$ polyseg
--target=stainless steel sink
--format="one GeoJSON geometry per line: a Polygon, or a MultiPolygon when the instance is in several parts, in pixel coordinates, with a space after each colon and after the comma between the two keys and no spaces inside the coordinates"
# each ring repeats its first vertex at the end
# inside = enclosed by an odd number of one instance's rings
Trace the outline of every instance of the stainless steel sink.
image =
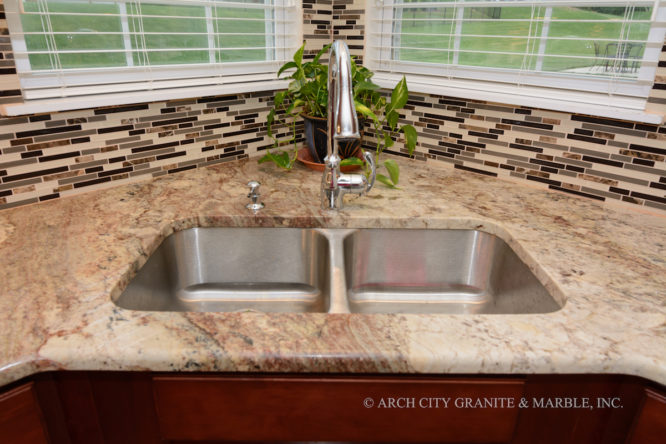
{"type": "Polygon", "coordinates": [[[206,311],[327,312],[329,304],[329,243],[324,235],[312,229],[270,228],[194,228],[175,233],[165,239],[115,302],[119,307],[137,310],[170,311],[206,311]]]}
{"type": "Polygon", "coordinates": [[[497,236],[474,230],[326,229],[266,228],[196,228],[175,233],[166,238],[114,303],[125,309],[163,311],[224,311],[366,313],[477,313],[548,313],[562,308],[509,246],[497,236]]]}
{"type": "Polygon", "coordinates": [[[349,306],[350,312],[367,313],[482,313],[508,314],[553,312],[561,308],[527,266],[504,241],[494,235],[472,230],[410,230],[377,229],[373,230],[357,230],[344,239],[344,258],[349,306]]]}

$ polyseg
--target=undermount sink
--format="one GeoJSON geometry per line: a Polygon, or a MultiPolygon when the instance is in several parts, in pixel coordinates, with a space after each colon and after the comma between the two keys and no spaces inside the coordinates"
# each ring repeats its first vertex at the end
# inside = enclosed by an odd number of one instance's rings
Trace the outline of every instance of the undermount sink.
{"type": "Polygon", "coordinates": [[[471,230],[342,229],[253,228],[195,228],[175,233],[165,239],[115,302],[121,308],[151,311],[272,312],[470,314],[549,313],[561,308],[529,268],[503,240],[488,233],[471,230]]]}
{"type": "Polygon", "coordinates": [[[476,230],[412,230],[376,229],[356,231],[345,238],[344,247],[349,307],[351,312],[370,313],[461,313],[491,314],[548,313],[561,308],[527,266],[505,242],[496,236],[476,230]]]}
{"type": "Polygon", "coordinates": [[[169,311],[204,311],[323,312],[328,308],[329,247],[327,238],[317,231],[308,229],[276,228],[194,228],[171,234],[150,257],[115,303],[122,308],[138,310],[169,311]]]}

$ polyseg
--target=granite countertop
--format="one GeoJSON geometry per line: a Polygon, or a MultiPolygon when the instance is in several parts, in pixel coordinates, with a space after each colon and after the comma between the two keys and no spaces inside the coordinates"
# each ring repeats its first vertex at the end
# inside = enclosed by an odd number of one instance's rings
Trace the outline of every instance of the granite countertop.
{"type": "Polygon", "coordinates": [[[0,212],[0,326],[0,385],[46,370],[143,370],[166,371],[418,373],[609,373],[638,375],[666,385],[666,216],[613,207],[579,198],[434,165],[401,160],[401,191],[377,186],[367,198],[347,198],[345,210],[335,215],[319,210],[320,174],[299,166],[289,174],[251,160],[179,173],[143,182],[0,212]],[[477,228],[504,238],[555,295],[567,301],[558,312],[535,315],[412,315],[143,312],[120,309],[112,301],[164,237],[173,231],[197,226],[391,227],[416,228],[477,228]],[[245,209],[248,180],[259,179],[266,208],[256,216],[245,209]]]}

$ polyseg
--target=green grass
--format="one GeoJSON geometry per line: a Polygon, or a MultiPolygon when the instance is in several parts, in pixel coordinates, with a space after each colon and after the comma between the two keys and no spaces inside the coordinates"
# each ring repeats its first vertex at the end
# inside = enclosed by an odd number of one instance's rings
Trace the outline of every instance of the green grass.
{"type": "MultiPolygon", "coordinates": [[[[538,52],[542,24],[532,26],[525,22],[513,22],[508,19],[531,19],[532,7],[476,8],[467,7],[464,18],[483,19],[463,23],[457,65],[533,69],[537,63],[536,56],[523,56],[527,52],[538,52]],[[508,51],[516,55],[498,54],[508,51]]],[[[143,50],[131,53],[134,65],[158,65],[208,63],[212,53],[207,49],[205,10],[202,6],[171,6],[144,4],[141,11],[145,15],[159,15],[167,18],[129,18],[129,30],[160,33],[145,36],[145,41],[132,37],[132,46],[143,50]],[[168,51],[155,51],[162,48],[172,49],[168,51]],[[186,36],[174,33],[193,33],[186,36]]],[[[91,17],[53,15],[51,19],[54,31],[87,33],[83,35],[58,35],[53,39],[57,49],[86,50],[78,54],[61,54],[60,59],[63,68],[127,66],[126,52],[111,53],[107,50],[124,50],[123,35],[102,33],[122,32],[118,6],[113,4],[61,3],[48,3],[51,12],[84,12],[104,15],[91,17]]],[[[554,22],[550,24],[549,37],[569,37],[573,40],[548,40],[542,70],[559,71],[595,65],[595,40],[599,46],[602,57],[607,43],[598,39],[619,39],[622,24],[613,22],[623,17],[586,8],[555,7],[552,18],[559,20],[606,20],[606,23],[554,22]],[[553,56],[584,56],[584,59],[553,56]]],[[[448,35],[455,33],[454,8],[427,9],[421,8],[404,8],[398,42],[400,48],[429,48],[433,50],[396,49],[394,56],[397,60],[449,64],[454,61],[454,38],[448,35]]],[[[218,7],[213,12],[214,32],[238,35],[218,35],[215,39],[214,59],[219,62],[263,61],[267,58],[265,49],[248,49],[268,46],[266,38],[265,33],[264,9],[218,7]]],[[[23,15],[24,31],[43,32],[45,27],[39,16],[23,15]]],[[[32,69],[51,69],[54,62],[49,55],[30,55],[32,69]]],[[[29,50],[44,50],[48,47],[45,35],[27,35],[26,40],[29,50]]],[[[649,30],[649,24],[633,24],[629,33],[629,39],[645,39],[649,30]]],[[[648,19],[651,12],[640,9],[634,14],[634,19],[648,19]]],[[[26,11],[37,11],[36,2],[25,1],[26,11]]],[[[545,8],[537,8],[537,16],[544,13],[545,8]]]]}
{"type": "MultiPolygon", "coordinates": [[[[129,32],[139,32],[143,26],[144,32],[160,33],[145,36],[145,41],[134,35],[130,37],[132,48],[142,50],[131,52],[134,66],[205,63],[209,63],[211,54],[208,48],[207,26],[205,18],[205,8],[198,6],[172,6],[144,4],[141,10],[142,15],[156,15],[168,17],[144,17],[142,21],[136,17],[129,17],[129,32]],[[169,51],[154,51],[161,48],[173,50],[169,51]],[[193,33],[185,35],[174,33],[193,33]],[[202,51],[195,48],[207,48],[202,51]]],[[[108,50],[125,50],[123,34],[103,34],[111,32],[122,33],[122,26],[117,5],[110,4],[62,3],[49,3],[49,12],[71,12],[101,14],[93,17],[51,15],[51,21],[54,32],[83,32],[87,34],[56,35],[53,40],[57,50],[90,50],[80,53],[59,55],[62,68],[75,68],[127,66],[126,52],[108,52],[108,50]]],[[[262,61],[266,59],[266,49],[246,49],[267,47],[265,35],[242,35],[247,34],[264,34],[265,23],[256,19],[264,19],[264,9],[244,9],[219,7],[213,9],[213,28],[216,33],[235,34],[241,35],[219,35],[215,37],[216,48],[212,52],[217,62],[262,61]]],[[[24,15],[22,21],[24,32],[43,32],[46,27],[40,16],[24,15]]],[[[46,54],[34,54],[29,57],[33,69],[51,69],[56,68],[54,59],[46,54]]],[[[26,35],[26,43],[29,50],[47,50],[49,46],[45,35],[26,35]]],[[[37,3],[25,2],[25,10],[38,11],[37,3]]],[[[128,14],[136,14],[128,5],[128,14]]]]}
{"type": "MultiPolygon", "coordinates": [[[[505,7],[499,8],[466,8],[465,18],[483,19],[484,21],[465,22],[462,27],[458,65],[469,66],[485,66],[501,68],[522,68],[535,68],[537,61],[535,56],[524,57],[525,52],[538,52],[542,27],[540,23],[530,28],[529,22],[512,22],[507,19],[531,19],[532,7],[505,7]],[[492,18],[492,9],[501,9],[499,18],[492,18]],[[518,55],[492,54],[494,52],[510,52],[518,55]],[[486,51],[482,55],[471,51],[486,51]],[[483,37],[495,35],[504,37],[483,37]]],[[[622,24],[609,22],[623,18],[621,16],[601,13],[587,8],[555,7],[551,18],[558,20],[607,20],[609,23],[589,23],[555,22],[550,24],[549,37],[570,37],[574,40],[548,40],[542,69],[546,71],[560,71],[589,66],[595,63],[594,41],[598,39],[619,39],[622,24]],[[584,59],[552,56],[568,56],[572,55],[589,57],[584,59]]],[[[413,33],[426,35],[400,35],[400,47],[433,48],[437,51],[423,50],[397,49],[395,58],[399,60],[447,64],[453,61],[454,38],[447,36],[456,32],[452,7],[436,12],[419,9],[404,9],[401,32],[405,34],[413,33]],[[424,23],[418,19],[441,19],[424,23]]],[[[649,24],[633,24],[629,31],[629,39],[645,39],[649,31],[649,24]]],[[[633,19],[648,19],[650,11],[636,11],[633,19]]],[[[607,42],[599,41],[602,57],[607,42]]],[[[541,17],[545,9],[541,8],[541,17]]]]}

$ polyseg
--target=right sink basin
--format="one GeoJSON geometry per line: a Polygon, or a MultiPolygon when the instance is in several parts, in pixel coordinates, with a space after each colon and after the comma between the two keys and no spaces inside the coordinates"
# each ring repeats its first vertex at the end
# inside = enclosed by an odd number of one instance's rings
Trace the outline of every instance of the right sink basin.
{"type": "Polygon", "coordinates": [[[474,230],[418,230],[396,229],[368,229],[351,232],[343,241],[345,272],[349,309],[352,313],[499,314],[550,313],[563,307],[554,299],[529,268],[503,240],[491,234],[474,230]]]}

